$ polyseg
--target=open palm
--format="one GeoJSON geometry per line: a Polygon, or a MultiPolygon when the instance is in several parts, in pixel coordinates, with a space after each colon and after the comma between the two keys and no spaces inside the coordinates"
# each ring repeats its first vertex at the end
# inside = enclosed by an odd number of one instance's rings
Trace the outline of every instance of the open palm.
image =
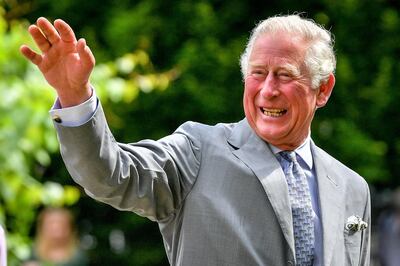
{"type": "Polygon", "coordinates": [[[89,98],[91,94],[91,90],[89,82],[90,73],[93,69],[95,62],[94,57],[84,39],[76,40],[75,35],[73,31],[68,24],[61,20],[56,20],[53,26],[46,18],[39,18],[36,25],[30,25],[29,31],[35,42],[43,54],[38,54],[24,44],[21,48],[22,54],[39,68],[47,81],[57,92],[61,103],[63,107],[73,106],[81,103],[89,98]]]}

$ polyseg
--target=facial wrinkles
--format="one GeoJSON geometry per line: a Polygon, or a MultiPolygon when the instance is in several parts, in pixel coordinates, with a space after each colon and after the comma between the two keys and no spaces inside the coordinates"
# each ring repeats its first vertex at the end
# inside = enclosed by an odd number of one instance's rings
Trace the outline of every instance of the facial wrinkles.
{"type": "Polygon", "coordinates": [[[297,119],[294,125],[292,125],[291,129],[284,135],[280,136],[279,138],[273,139],[270,140],[271,144],[284,149],[293,149],[297,147],[305,140],[308,135],[310,131],[310,127],[306,125],[309,123],[307,122],[314,116],[314,112],[310,114],[310,116],[305,120],[297,119]],[[297,134],[297,131],[302,128],[306,127],[307,126],[308,130],[301,134],[297,134]]]}
{"type": "MultiPolygon", "coordinates": [[[[306,138],[309,133],[309,125],[314,115],[316,100],[316,91],[310,90],[311,81],[306,67],[303,61],[307,47],[307,43],[302,40],[295,40],[289,36],[281,35],[276,36],[263,36],[256,42],[249,59],[249,70],[247,75],[249,92],[246,105],[247,115],[252,123],[255,130],[261,130],[259,134],[274,145],[289,148],[293,148],[300,144],[306,138]],[[270,120],[271,124],[263,122],[265,120],[258,120],[258,112],[251,108],[262,108],[283,108],[290,111],[290,119],[284,123],[275,120],[270,120]],[[280,93],[272,94],[260,94],[262,87],[267,80],[274,82],[269,85],[275,86],[280,93]],[[270,135],[272,131],[276,131],[274,136],[270,135]],[[268,133],[269,129],[273,130],[268,133]]],[[[278,112],[272,109],[271,117],[278,112]]]]}
{"type": "MultiPolygon", "coordinates": [[[[305,66],[299,64],[300,61],[298,56],[294,56],[292,52],[290,58],[278,56],[266,56],[270,53],[264,53],[263,52],[264,56],[260,56],[256,49],[252,55],[256,59],[249,61],[249,67],[248,76],[253,74],[253,72],[257,72],[257,73],[261,71],[265,75],[272,73],[275,75],[284,74],[288,74],[287,81],[291,80],[300,82],[302,84],[306,85],[308,80],[305,66]]],[[[274,49],[272,51],[278,51],[280,50],[274,49]]]]}
{"type": "Polygon", "coordinates": [[[304,63],[304,60],[309,44],[298,37],[290,37],[288,38],[284,37],[283,43],[279,32],[275,39],[273,36],[269,43],[255,41],[255,45],[249,59],[249,69],[253,69],[253,67],[264,67],[268,69],[272,66],[286,68],[293,72],[293,77],[297,80],[304,82],[307,80],[308,74],[307,68],[304,63]]]}
{"type": "Polygon", "coordinates": [[[299,77],[301,74],[301,72],[299,68],[295,65],[289,63],[284,65],[281,68],[286,71],[293,77],[299,77]]]}
{"type": "MultiPolygon", "coordinates": [[[[310,122],[311,122],[315,112],[315,108],[311,109],[306,112],[302,112],[301,110],[292,110],[292,113],[296,113],[297,115],[306,114],[304,117],[299,116],[292,120],[293,124],[290,129],[285,135],[281,136],[280,141],[284,141],[287,145],[287,148],[293,148],[302,143],[309,133],[309,126],[310,122]],[[308,131],[303,131],[305,127],[308,128],[308,131]]],[[[302,105],[301,103],[304,98],[309,98],[310,94],[314,94],[317,92],[307,89],[309,88],[309,84],[308,80],[304,74],[299,74],[293,78],[291,87],[294,86],[295,88],[295,99],[298,103],[290,107],[290,109],[295,108],[309,108],[310,105],[302,105]]],[[[311,106],[315,106],[315,99],[316,98],[312,97],[312,101],[311,106]]],[[[276,144],[281,144],[278,139],[276,144]]],[[[299,72],[301,71],[298,68],[295,69],[299,72]]]]}
{"type": "Polygon", "coordinates": [[[301,76],[301,72],[299,68],[295,64],[289,63],[284,63],[280,64],[276,63],[268,63],[264,64],[255,62],[256,63],[250,63],[250,73],[248,74],[252,74],[252,71],[257,70],[263,70],[265,73],[270,72],[276,72],[283,71],[290,75],[292,77],[299,77],[301,76]]]}
{"type": "MultiPolygon", "coordinates": [[[[295,137],[293,141],[294,142],[302,143],[309,133],[310,129],[309,125],[311,122],[314,116],[315,112],[315,107],[311,109],[313,110],[308,110],[306,117],[294,120],[294,125],[291,130],[287,132],[286,136],[290,136],[291,134],[295,137]],[[300,131],[306,127],[308,127],[308,130],[302,134],[296,134],[296,130],[300,131]]],[[[307,94],[310,93],[314,94],[316,92],[314,91],[309,91],[303,84],[303,86],[298,88],[298,89],[303,91],[304,93],[305,94],[299,93],[297,96],[298,98],[303,97],[308,98],[307,94]]],[[[306,105],[302,107],[307,108],[310,106],[316,106],[315,102],[317,98],[313,97],[312,96],[312,101],[311,105],[306,105]]],[[[300,110],[298,110],[297,113],[300,113],[300,110]]]]}

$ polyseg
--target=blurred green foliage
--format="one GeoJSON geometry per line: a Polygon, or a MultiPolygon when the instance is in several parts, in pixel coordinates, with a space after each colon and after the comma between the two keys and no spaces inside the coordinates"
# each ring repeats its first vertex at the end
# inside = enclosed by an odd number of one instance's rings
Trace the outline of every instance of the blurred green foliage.
{"type": "MultiPolygon", "coordinates": [[[[0,224],[6,224],[8,245],[10,252],[10,266],[14,263],[16,258],[21,258],[28,255],[30,247],[29,233],[39,205],[71,205],[79,199],[79,191],[73,186],[62,186],[56,182],[48,180],[42,183],[40,178],[45,168],[50,166],[51,154],[57,151],[58,146],[51,122],[48,118],[48,107],[54,99],[54,94],[40,77],[34,67],[26,62],[19,54],[19,46],[23,43],[31,43],[26,33],[26,25],[19,23],[7,23],[1,15],[0,20],[0,77],[0,173],[0,224]]],[[[4,10],[0,8],[0,13],[4,14],[4,10]]]]}
{"type": "MultiPolygon", "coordinates": [[[[17,243],[29,244],[34,218],[39,206],[54,201],[71,204],[77,199],[67,200],[68,191],[76,187],[69,178],[58,154],[54,131],[47,113],[54,99],[54,93],[46,84],[39,73],[19,55],[18,46],[22,43],[31,43],[27,31],[27,21],[33,24],[40,15],[50,19],[63,18],[75,29],[77,37],[84,37],[94,52],[98,63],[93,74],[92,82],[106,110],[108,119],[117,139],[123,142],[132,142],[145,138],[156,139],[171,133],[183,121],[192,120],[208,123],[233,122],[243,118],[242,103],[243,86],[238,61],[250,31],[258,21],[271,15],[306,11],[305,15],[330,29],[335,36],[337,57],[336,86],[327,106],[317,111],[312,131],[314,141],[341,161],[364,176],[371,186],[378,189],[400,185],[399,171],[400,165],[400,118],[399,113],[400,85],[400,2],[385,0],[346,0],[270,1],[262,4],[258,1],[224,0],[142,0],[98,1],[2,0],[2,19],[0,23],[0,71],[1,75],[0,86],[0,193],[0,221],[5,224],[10,237],[10,257],[21,257],[25,251],[18,251],[17,243]],[[65,193],[49,192],[52,186],[65,193]],[[21,215],[15,210],[27,210],[21,215]]],[[[103,204],[99,204],[83,195],[72,207],[77,215],[84,243],[90,252],[92,265],[167,265],[157,225],[130,213],[119,212],[103,204]],[[113,236],[119,236],[117,243],[113,236]]]]}
{"type": "MultiPolygon", "coordinates": [[[[0,71],[1,75],[0,84],[0,146],[0,223],[4,225],[7,230],[7,242],[9,251],[9,265],[20,265],[20,261],[28,257],[32,243],[30,235],[38,210],[43,206],[69,206],[75,204],[81,195],[79,189],[75,186],[59,183],[57,174],[46,180],[46,169],[51,167],[51,156],[58,152],[58,144],[52,123],[48,113],[56,95],[45,81],[36,67],[25,60],[19,53],[20,45],[25,44],[34,45],[27,34],[28,22],[8,21],[4,20],[4,10],[0,8],[0,40],[0,71]]],[[[135,100],[141,90],[148,93],[154,90],[165,90],[178,73],[173,69],[163,72],[155,73],[148,56],[144,51],[138,50],[121,56],[114,61],[107,62],[97,65],[92,77],[94,83],[98,85],[96,89],[98,94],[102,98],[105,105],[115,103],[129,103],[135,100]]],[[[160,251],[149,249],[149,254],[160,251]]]]}

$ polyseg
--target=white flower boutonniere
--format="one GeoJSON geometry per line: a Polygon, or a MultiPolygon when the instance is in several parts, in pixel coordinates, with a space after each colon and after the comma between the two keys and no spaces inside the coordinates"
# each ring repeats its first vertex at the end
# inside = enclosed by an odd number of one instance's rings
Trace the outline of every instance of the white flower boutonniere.
{"type": "Polygon", "coordinates": [[[364,230],[368,227],[368,224],[362,220],[359,216],[355,215],[348,217],[345,227],[350,231],[355,232],[356,232],[364,230]]]}

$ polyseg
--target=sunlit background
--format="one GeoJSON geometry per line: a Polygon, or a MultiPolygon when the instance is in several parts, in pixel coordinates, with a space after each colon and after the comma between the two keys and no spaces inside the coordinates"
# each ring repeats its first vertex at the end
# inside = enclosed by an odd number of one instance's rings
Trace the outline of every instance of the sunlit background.
{"type": "Polygon", "coordinates": [[[28,26],[41,16],[51,19],[62,18],[73,27],[78,38],[84,37],[98,60],[91,80],[105,108],[109,123],[117,139],[122,142],[132,142],[145,138],[157,139],[171,133],[183,122],[191,120],[212,124],[219,122],[234,122],[243,118],[242,103],[243,86],[238,61],[250,31],[259,20],[275,14],[290,14],[297,11],[330,29],[335,36],[337,61],[336,84],[331,100],[326,107],[318,111],[313,124],[312,136],[316,143],[344,163],[362,175],[369,183],[372,195],[373,220],[372,265],[378,265],[379,217],[393,209],[391,203],[393,190],[400,185],[400,30],[400,1],[380,0],[261,1],[225,0],[140,0],[136,1],[94,0],[77,1],[73,0],[0,0],[0,223],[5,226],[7,234],[9,265],[19,265],[29,257],[32,250],[37,214],[46,206],[64,206],[72,211],[76,219],[81,246],[88,256],[90,265],[168,265],[157,224],[131,213],[121,212],[89,198],[72,181],[62,163],[54,130],[48,112],[56,95],[45,82],[40,73],[19,54],[19,46],[24,43],[34,47],[27,31],[28,26]]]}

